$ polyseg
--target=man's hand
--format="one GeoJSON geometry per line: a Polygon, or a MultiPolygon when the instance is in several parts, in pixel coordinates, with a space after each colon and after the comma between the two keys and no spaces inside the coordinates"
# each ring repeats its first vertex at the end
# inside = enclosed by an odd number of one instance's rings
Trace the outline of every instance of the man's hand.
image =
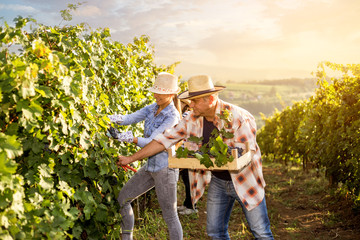
{"type": "Polygon", "coordinates": [[[131,159],[131,156],[119,156],[118,158],[118,162],[116,163],[118,167],[129,164],[135,161],[131,159]]]}
{"type": "Polygon", "coordinates": [[[151,141],[151,142],[137,152],[130,156],[119,156],[118,158],[118,162],[116,163],[119,167],[122,165],[126,165],[131,163],[137,160],[141,160],[150,156],[152,156],[166,149],[165,148],[161,143],[160,143],[154,140],[151,141]]]}

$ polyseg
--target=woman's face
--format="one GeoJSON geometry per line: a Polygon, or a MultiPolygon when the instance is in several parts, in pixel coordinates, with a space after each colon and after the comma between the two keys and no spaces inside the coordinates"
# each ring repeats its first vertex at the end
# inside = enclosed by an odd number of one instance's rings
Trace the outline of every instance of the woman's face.
{"type": "Polygon", "coordinates": [[[172,101],[173,97],[173,94],[160,94],[154,93],[154,97],[156,101],[157,105],[162,106],[160,105],[168,104],[172,101]]]}

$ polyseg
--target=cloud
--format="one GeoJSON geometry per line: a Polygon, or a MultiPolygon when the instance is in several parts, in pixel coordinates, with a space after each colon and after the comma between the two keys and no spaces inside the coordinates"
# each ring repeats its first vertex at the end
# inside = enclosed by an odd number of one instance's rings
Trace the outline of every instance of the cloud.
{"type": "Polygon", "coordinates": [[[78,16],[79,17],[98,17],[102,15],[102,13],[101,9],[96,6],[92,5],[85,5],[85,6],[80,8],[75,11],[74,15],[78,16]]]}
{"type": "Polygon", "coordinates": [[[17,4],[0,4],[0,10],[8,10],[17,12],[28,13],[35,13],[39,11],[30,6],[23,5],[17,4]]]}
{"type": "MultiPolygon", "coordinates": [[[[277,2],[260,5],[255,1],[252,5],[246,7],[252,14],[246,13],[245,22],[238,18],[230,14],[227,27],[222,27],[218,24],[213,24],[212,28],[204,28],[207,33],[204,38],[194,38],[194,44],[186,48],[173,48],[173,52],[180,54],[184,63],[188,65],[197,64],[207,65],[210,72],[220,67],[226,70],[225,76],[230,72],[234,73],[236,69],[244,69],[263,77],[271,77],[281,76],[281,69],[284,74],[298,74],[293,76],[309,77],[311,72],[315,70],[319,62],[326,60],[335,62],[346,63],[358,61],[360,50],[359,40],[360,34],[357,25],[358,14],[360,5],[353,1],[323,1],[319,2],[307,1],[292,1],[294,5],[285,5],[277,2]],[[231,19],[234,24],[230,25],[231,19]]],[[[224,23],[223,18],[219,18],[219,22],[224,23]]],[[[199,32],[203,32],[202,28],[199,32]]]]}
{"type": "MultiPolygon", "coordinates": [[[[125,44],[142,35],[149,35],[151,43],[155,46],[155,58],[158,63],[170,64],[178,61],[182,62],[177,68],[187,74],[192,71],[207,68],[209,72],[214,72],[215,76],[227,76],[231,74],[237,78],[237,73],[248,76],[266,77],[281,75],[281,71],[286,75],[305,76],[316,68],[319,61],[325,60],[348,63],[357,61],[360,53],[360,31],[358,27],[360,6],[357,0],[276,0],[272,1],[254,0],[229,0],[225,1],[211,0],[195,0],[185,3],[178,0],[161,0],[157,1],[143,0],[87,0],[73,14],[73,19],[69,24],[86,22],[94,28],[107,27],[111,29],[112,39],[125,44]],[[222,68],[227,73],[220,73],[222,68]]],[[[70,0],[55,1],[41,0],[28,0],[30,7],[27,11],[36,11],[36,18],[48,23],[53,18],[57,23],[61,20],[59,11],[65,9],[70,0]]],[[[0,10],[5,6],[23,6],[19,0],[12,0],[12,5],[0,4],[0,10]]]]}

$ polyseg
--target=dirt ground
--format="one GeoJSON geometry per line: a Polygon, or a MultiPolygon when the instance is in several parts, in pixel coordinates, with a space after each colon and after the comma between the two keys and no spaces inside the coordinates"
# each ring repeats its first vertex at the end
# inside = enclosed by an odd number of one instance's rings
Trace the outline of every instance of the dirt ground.
{"type": "MultiPolygon", "coordinates": [[[[322,174],[314,172],[304,173],[301,168],[291,168],[278,165],[265,166],[263,170],[266,183],[266,198],[271,226],[275,239],[297,239],[301,240],[326,239],[326,240],[333,239],[350,240],[360,239],[360,211],[353,208],[349,200],[345,198],[334,198],[330,193],[331,189],[326,185],[328,184],[324,177],[316,177],[322,174]]],[[[206,193],[198,204],[199,213],[188,216],[180,216],[184,232],[184,239],[209,239],[206,235],[206,193]]],[[[249,230],[240,206],[237,202],[233,209],[229,226],[229,232],[232,239],[254,239],[249,230]]],[[[183,198],[183,193],[181,193],[181,187],[179,187],[179,206],[183,198]]]]}

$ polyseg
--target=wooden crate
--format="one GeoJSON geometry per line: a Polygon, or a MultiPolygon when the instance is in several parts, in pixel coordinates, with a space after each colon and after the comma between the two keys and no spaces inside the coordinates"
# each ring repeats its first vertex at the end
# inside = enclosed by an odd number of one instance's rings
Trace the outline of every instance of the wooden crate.
{"type": "MultiPolygon", "coordinates": [[[[176,168],[197,169],[222,170],[240,170],[249,164],[251,161],[252,155],[251,157],[251,152],[249,149],[248,144],[246,144],[246,153],[244,154],[239,158],[237,157],[238,153],[237,154],[237,149],[232,149],[232,155],[234,156],[234,160],[231,162],[226,164],[226,165],[219,167],[214,164],[214,167],[212,167],[206,168],[204,165],[200,164],[200,160],[196,158],[176,158],[172,153],[171,149],[168,150],[169,157],[168,158],[168,162],[169,168],[176,168]]],[[[210,159],[214,162],[214,157],[210,159]]]]}

